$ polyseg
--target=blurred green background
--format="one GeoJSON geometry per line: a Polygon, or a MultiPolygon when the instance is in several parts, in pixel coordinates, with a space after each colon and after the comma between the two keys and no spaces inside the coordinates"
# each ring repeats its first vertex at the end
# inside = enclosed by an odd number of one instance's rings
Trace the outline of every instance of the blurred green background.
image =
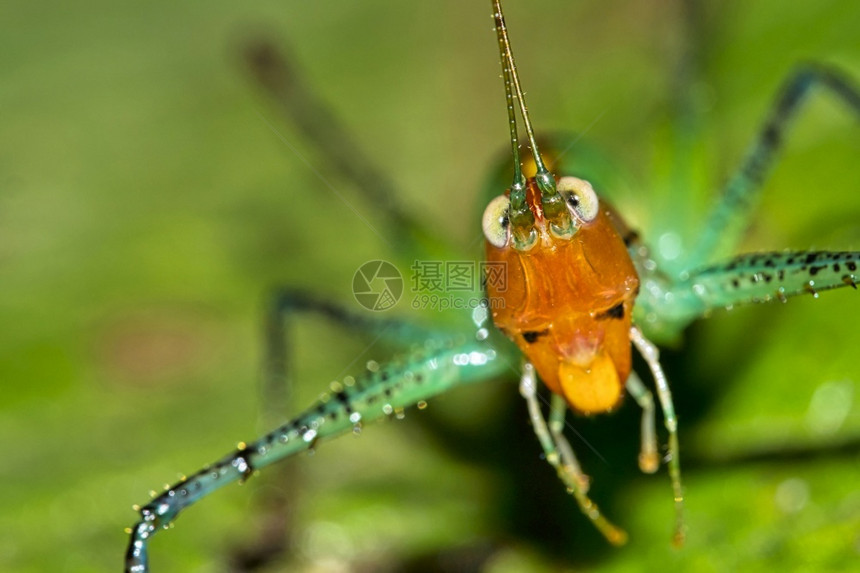
{"type": "MultiPolygon", "coordinates": [[[[195,470],[263,430],[260,391],[261,320],[265,294],[275,283],[302,286],[351,305],[350,282],[358,265],[394,254],[324,185],[298,155],[324,171],[324,159],[306,144],[254,82],[240,54],[248,42],[266,38],[291,51],[308,79],[397,183],[407,209],[465,251],[479,233],[475,200],[488,167],[506,143],[504,108],[489,7],[486,1],[149,2],[125,3],[82,1],[69,6],[54,2],[20,2],[0,8],[0,560],[2,571],[118,571],[136,503],[144,503],[148,491],[195,470]]],[[[638,410],[629,402],[615,415],[572,422],[600,456],[574,438],[599,503],[632,537],[624,549],[607,548],[542,461],[514,383],[487,384],[451,393],[401,421],[377,424],[288,463],[289,482],[260,478],[218,493],[182,515],[176,527],[153,541],[153,570],[160,572],[241,570],[237,560],[272,532],[260,509],[269,495],[293,498],[291,548],[265,571],[487,570],[495,572],[577,570],[635,571],[669,567],[682,571],[846,571],[860,563],[860,402],[856,292],[847,290],[717,314],[692,328],[683,346],[664,355],[678,403],[690,539],[683,550],[671,549],[672,503],[667,475],[641,476],[636,467],[638,410]]],[[[701,188],[678,192],[665,182],[676,163],[667,144],[678,61],[690,50],[678,2],[508,1],[507,18],[534,119],[540,129],[582,131],[626,172],[638,195],[618,208],[646,230],[675,222],[684,237],[696,232],[697,212],[740,158],[782,81],[798,61],[825,60],[860,78],[860,9],[855,1],[704,3],[694,21],[701,76],[694,87],[702,127],[688,164],[701,188]]],[[[830,97],[816,97],[799,121],[769,182],[747,249],[860,248],[860,175],[857,119],[830,97]]],[[[383,360],[387,354],[316,320],[298,324],[295,403],[283,418],[307,405],[357,357],[383,360]]],[[[380,221],[345,180],[332,183],[368,220],[380,221]]]]}

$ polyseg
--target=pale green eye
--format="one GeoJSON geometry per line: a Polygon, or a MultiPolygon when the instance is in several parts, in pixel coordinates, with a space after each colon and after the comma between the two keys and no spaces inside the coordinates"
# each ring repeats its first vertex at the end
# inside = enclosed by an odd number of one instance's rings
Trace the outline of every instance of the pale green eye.
{"type": "Polygon", "coordinates": [[[592,222],[597,216],[599,211],[599,201],[597,196],[589,182],[575,177],[568,176],[560,178],[557,185],[557,189],[564,197],[569,208],[572,214],[579,220],[586,223],[592,222]]]}
{"type": "Polygon", "coordinates": [[[495,198],[488,204],[484,212],[482,220],[482,226],[485,237],[490,244],[500,248],[504,247],[508,243],[510,222],[509,220],[510,200],[507,196],[503,195],[495,198]]]}

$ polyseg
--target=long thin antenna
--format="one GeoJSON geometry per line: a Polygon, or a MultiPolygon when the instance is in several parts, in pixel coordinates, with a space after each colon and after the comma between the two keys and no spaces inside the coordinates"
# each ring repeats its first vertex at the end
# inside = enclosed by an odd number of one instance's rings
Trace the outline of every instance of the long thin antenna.
{"type": "MultiPolygon", "coordinates": [[[[537,172],[535,178],[543,196],[557,194],[554,178],[545,166],[538,148],[519,79],[501,6],[500,0],[492,0],[496,29],[501,51],[505,76],[506,95],[509,105],[509,115],[515,139],[516,124],[513,112],[511,85],[515,91],[526,131],[532,150],[537,172]]],[[[514,156],[517,163],[516,170],[520,172],[518,154],[516,150],[514,156]]]]}
{"type": "Polygon", "coordinates": [[[512,206],[514,210],[521,210],[525,203],[525,178],[523,174],[519,149],[518,128],[513,99],[513,83],[511,69],[509,62],[508,51],[509,46],[504,19],[499,2],[495,0],[493,2],[495,25],[499,46],[500,57],[503,73],[506,100],[514,166],[514,176],[510,196],[512,206]]]}
{"type": "Polygon", "coordinates": [[[552,234],[559,238],[571,238],[576,232],[576,225],[568,210],[565,200],[557,190],[555,178],[547,169],[539,151],[513,56],[500,0],[492,0],[492,4],[503,69],[515,168],[515,179],[511,191],[511,205],[510,218],[512,234],[515,240],[513,245],[520,250],[528,250],[535,244],[536,236],[533,228],[534,218],[525,202],[525,194],[519,186],[524,183],[519,156],[519,146],[515,114],[513,107],[513,91],[515,91],[520,110],[532,150],[536,168],[535,182],[541,193],[541,207],[552,234]]]}
{"type": "Polygon", "coordinates": [[[504,19],[499,0],[493,0],[493,13],[499,46],[500,60],[502,66],[514,167],[514,178],[510,190],[510,204],[509,219],[514,248],[524,251],[532,248],[536,243],[538,235],[534,228],[535,218],[526,200],[526,180],[523,174],[519,149],[518,129],[515,109],[513,101],[513,92],[516,79],[515,69],[511,66],[510,49],[504,19]]]}

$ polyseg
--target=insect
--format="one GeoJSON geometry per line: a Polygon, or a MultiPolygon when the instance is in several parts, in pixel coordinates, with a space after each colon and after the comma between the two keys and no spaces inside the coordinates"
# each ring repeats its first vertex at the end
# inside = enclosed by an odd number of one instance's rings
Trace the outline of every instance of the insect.
{"type": "MultiPolygon", "coordinates": [[[[618,402],[624,382],[645,409],[641,465],[650,471],[657,461],[650,396],[630,374],[630,340],[640,350],[658,383],[660,401],[670,430],[670,470],[677,505],[682,500],[674,419],[667,387],[654,349],[641,330],[667,338],[710,309],[759,299],[778,298],[853,284],[857,253],[775,253],[742,257],[714,266],[707,265],[731,216],[757,188],[787,118],[794,114],[810,86],[821,82],[857,110],[857,93],[843,78],[825,70],[814,70],[791,81],[774,114],[703,233],[679,271],[663,273],[659,257],[609,213],[584,179],[563,178],[556,182],[537,166],[538,183],[515,177],[514,191],[491,201],[484,217],[489,262],[509,248],[508,271],[527,268],[528,256],[537,259],[541,249],[559,250],[554,241],[571,241],[581,252],[578,258],[595,270],[605,258],[610,268],[596,272],[586,299],[588,309],[567,309],[566,318],[578,313],[586,317],[587,326],[571,325],[574,338],[582,333],[583,343],[561,352],[557,338],[565,335],[561,320],[552,316],[553,306],[541,306],[549,294],[534,303],[528,299],[533,277],[556,279],[549,267],[537,265],[527,277],[508,277],[513,294],[489,286],[488,299],[504,299],[503,310],[517,310],[510,315],[479,306],[470,318],[475,324],[466,340],[397,321],[356,316],[338,307],[289,293],[280,300],[279,310],[316,310],[361,329],[391,337],[432,341],[422,350],[392,365],[376,365],[362,378],[345,380],[329,398],[293,421],[171,488],[142,509],[143,520],[134,528],[127,564],[129,570],[146,570],[146,543],[157,529],[168,524],[178,511],[225,483],[246,478],[277,459],[312,447],[319,439],[352,429],[374,417],[390,414],[451,387],[507,373],[511,367],[522,369],[521,385],[545,452],[585,511],[610,541],[622,542],[625,534],[599,514],[585,492],[587,481],[568,449],[559,428],[566,404],[588,414],[611,410],[618,402]],[[547,427],[537,401],[535,369],[556,392],[547,427]],[[490,327],[490,313],[497,326],[504,328],[528,358],[526,362],[490,327]],[[605,252],[594,256],[585,245],[595,229],[601,229],[594,242],[605,252]],[[617,275],[620,279],[604,285],[598,279],[617,275]],[[599,376],[594,383],[584,381],[591,375],[599,376]],[[537,309],[532,317],[523,311],[537,309]]],[[[514,66],[506,41],[500,40],[508,70],[514,66]]],[[[683,533],[679,507],[675,538],[683,533]]],[[[510,70],[508,84],[516,83],[510,70]]],[[[500,15],[496,27],[504,28],[500,15]]]]}

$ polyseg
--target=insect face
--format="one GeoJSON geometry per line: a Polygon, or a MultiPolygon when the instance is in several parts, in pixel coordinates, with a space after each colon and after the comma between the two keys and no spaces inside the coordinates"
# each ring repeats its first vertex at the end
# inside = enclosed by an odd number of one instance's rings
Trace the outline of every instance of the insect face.
{"type": "Polygon", "coordinates": [[[574,177],[565,177],[558,180],[558,191],[565,200],[577,230],[571,237],[560,237],[553,233],[544,215],[537,186],[533,178],[527,182],[526,200],[534,218],[534,229],[539,238],[529,250],[518,250],[505,232],[509,222],[504,210],[506,196],[493,200],[488,206],[484,219],[487,261],[492,264],[502,264],[507,274],[505,284],[488,282],[488,297],[505,302],[494,306],[493,322],[514,340],[552,391],[565,397],[570,406],[583,413],[591,414],[610,410],[620,402],[631,366],[630,331],[633,301],[638,291],[639,279],[623,242],[605,209],[601,209],[596,196],[588,183],[574,177]]]}

